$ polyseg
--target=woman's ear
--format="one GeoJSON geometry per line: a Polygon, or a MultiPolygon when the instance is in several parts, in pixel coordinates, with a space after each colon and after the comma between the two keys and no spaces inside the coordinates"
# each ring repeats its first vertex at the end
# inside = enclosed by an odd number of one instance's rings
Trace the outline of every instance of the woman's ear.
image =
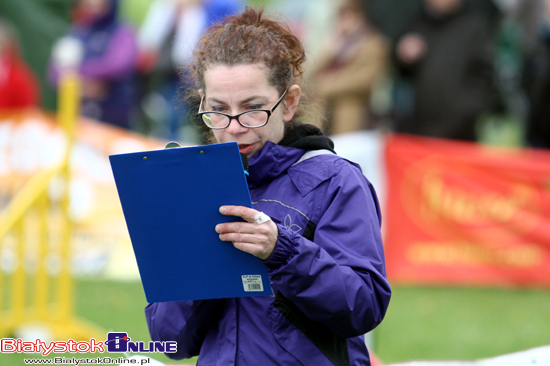
{"type": "Polygon", "coordinates": [[[293,118],[298,106],[301,95],[301,90],[298,85],[294,84],[288,90],[283,102],[284,111],[283,112],[283,122],[291,122],[293,118]]]}
{"type": "Polygon", "coordinates": [[[201,99],[203,98],[204,94],[204,93],[203,89],[199,89],[198,92],[201,99]]]}

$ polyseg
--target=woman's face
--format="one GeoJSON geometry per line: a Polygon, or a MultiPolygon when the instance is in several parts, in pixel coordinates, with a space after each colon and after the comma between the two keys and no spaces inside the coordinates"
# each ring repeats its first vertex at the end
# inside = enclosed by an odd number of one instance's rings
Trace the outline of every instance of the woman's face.
{"type": "Polygon", "coordinates": [[[459,9],[462,3],[462,0],[425,0],[425,4],[427,5],[428,9],[437,15],[444,15],[454,13],[458,9],[459,9]]]}
{"type": "Polygon", "coordinates": [[[108,14],[111,9],[113,5],[112,0],[80,0],[76,6],[76,20],[78,24],[88,25],[97,19],[99,19],[108,14]]]}
{"type": "MultiPolygon", "coordinates": [[[[205,88],[201,93],[205,92],[202,111],[215,111],[233,115],[246,111],[256,109],[270,109],[274,106],[281,96],[276,88],[267,82],[266,69],[262,64],[246,64],[233,66],[215,65],[207,69],[204,74],[205,88]]],[[[218,143],[233,142],[238,142],[240,152],[250,157],[263,148],[267,141],[278,143],[284,137],[284,123],[290,122],[296,110],[300,96],[300,88],[296,85],[292,85],[289,89],[285,98],[273,112],[269,118],[267,125],[259,128],[247,128],[240,125],[235,119],[231,120],[229,127],[219,130],[212,130],[218,143]]]]}

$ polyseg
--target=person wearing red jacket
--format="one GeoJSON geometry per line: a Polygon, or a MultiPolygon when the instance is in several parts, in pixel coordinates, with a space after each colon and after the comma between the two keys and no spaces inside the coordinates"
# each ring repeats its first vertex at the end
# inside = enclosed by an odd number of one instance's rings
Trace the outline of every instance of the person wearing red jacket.
{"type": "Polygon", "coordinates": [[[0,109],[14,109],[37,106],[40,100],[39,84],[36,77],[33,72],[19,56],[17,38],[15,30],[9,23],[4,20],[0,19],[0,109]]]}

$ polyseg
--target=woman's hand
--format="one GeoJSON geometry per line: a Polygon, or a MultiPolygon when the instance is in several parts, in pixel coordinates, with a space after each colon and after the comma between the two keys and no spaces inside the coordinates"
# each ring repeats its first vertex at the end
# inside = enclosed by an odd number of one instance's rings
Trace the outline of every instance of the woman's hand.
{"type": "Polygon", "coordinates": [[[247,252],[266,261],[271,255],[277,242],[278,234],[278,229],[276,224],[270,220],[260,224],[256,224],[255,217],[261,213],[256,210],[242,206],[223,206],[219,208],[221,214],[231,216],[237,216],[242,218],[247,222],[235,222],[218,224],[215,229],[222,241],[231,241],[236,248],[242,251],[247,252]]]}

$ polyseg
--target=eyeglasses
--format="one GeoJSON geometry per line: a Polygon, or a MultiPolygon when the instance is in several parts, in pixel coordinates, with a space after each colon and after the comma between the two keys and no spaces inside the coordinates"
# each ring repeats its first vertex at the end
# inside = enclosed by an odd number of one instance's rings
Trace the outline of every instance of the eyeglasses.
{"type": "Polygon", "coordinates": [[[279,99],[271,109],[257,109],[246,111],[236,115],[231,115],[219,112],[209,111],[201,112],[205,96],[203,95],[199,108],[199,112],[198,114],[209,129],[224,129],[230,126],[231,120],[236,119],[241,126],[248,128],[259,128],[265,126],[268,122],[269,118],[287,94],[288,88],[287,88],[279,99]]]}

